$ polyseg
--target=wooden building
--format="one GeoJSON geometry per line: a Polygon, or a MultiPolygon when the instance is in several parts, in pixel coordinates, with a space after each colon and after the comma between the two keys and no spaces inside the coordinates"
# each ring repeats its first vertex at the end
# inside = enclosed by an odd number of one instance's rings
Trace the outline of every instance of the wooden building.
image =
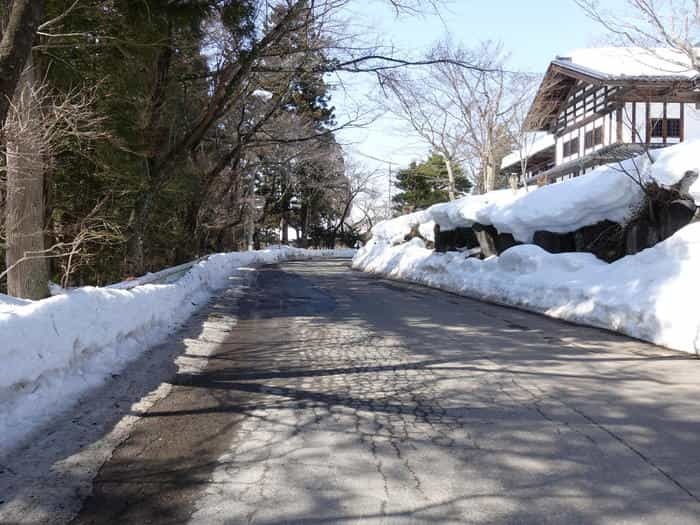
{"type": "Polygon", "coordinates": [[[539,140],[540,148],[534,147],[526,151],[527,163],[523,163],[523,151],[516,152],[503,159],[502,172],[507,175],[522,174],[524,165],[526,183],[538,181],[553,182],[579,175],[599,165],[616,161],[642,152],[646,148],[657,148],[692,139],[700,139],[700,76],[688,66],[688,59],[670,50],[646,50],[638,48],[597,48],[577,51],[566,57],[559,57],[551,62],[529,111],[527,125],[529,132],[550,135],[550,141],[539,140]]]}

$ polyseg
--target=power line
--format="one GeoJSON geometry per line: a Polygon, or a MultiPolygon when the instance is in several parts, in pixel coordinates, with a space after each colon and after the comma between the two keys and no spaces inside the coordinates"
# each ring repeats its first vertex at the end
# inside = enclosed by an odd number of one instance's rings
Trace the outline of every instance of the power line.
{"type": "Polygon", "coordinates": [[[359,150],[355,150],[352,152],[358,155],[381,163],[386,164],[390,166],[399,164],[398,162],[390,161],[384,160],[386,159],[381,159],[365,153],[359,151],[359,150]]]}

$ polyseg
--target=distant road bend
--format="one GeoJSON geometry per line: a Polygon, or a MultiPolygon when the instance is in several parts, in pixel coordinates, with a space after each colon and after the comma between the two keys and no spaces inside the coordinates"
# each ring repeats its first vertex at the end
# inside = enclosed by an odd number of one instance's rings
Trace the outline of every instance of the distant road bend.
{"type": "Polygon", "coordinates": [[[347,523],[595,523],[698,524],[700,513],[700,362],[692,357],[594,329],[577,326],[420,287],[395,283],[350,270],[348,260],[285,263],[257,271],[250,288],[238,302],[216,301],[199,316],[199,346],[213,352],[201,373],[180,373],[173,381],[174,389],[143,416],[97,476],[75,524],[174,523],[220,524],[347,523]]]}

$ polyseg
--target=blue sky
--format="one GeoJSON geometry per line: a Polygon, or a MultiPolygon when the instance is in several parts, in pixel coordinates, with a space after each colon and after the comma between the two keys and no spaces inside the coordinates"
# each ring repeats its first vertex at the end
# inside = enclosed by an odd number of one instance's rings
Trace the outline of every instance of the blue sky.
{"type": "MultiPolygon", "coordinates": [[[[350,15],[352,23],[368,34],[381,34],[383,39],[394,44],[404,55],[417,56],[448,32],[458,41],[469,47],[485,40],[500,41],[511,56],[511,68],[542,73],[551,59],[570,50],[600,44],[604,36],[603,30],[585,16],[572,0],[454,0],[446,5],[440,16],[406,17],[397,19],[381,0],[370,0],[366,2],[356,2],[350,15]]],[[[349,156],[373,166],[389,166],[364,158],[364,154],[402,165],[425,154],[428,150],[399,123],[385,115],[362,130],[347,130],[340,133],[339,138],[345,145],[349,156]]],[[[337,89],[333,97],[341,121],[356,103],[362,105],[365,97],[376,89],[373,77],[358,75],[345,75],[343,79],[344,89],[337,89]]],[[[621,0],[605,0],[606,8],[621,4],[621,0]]]]}

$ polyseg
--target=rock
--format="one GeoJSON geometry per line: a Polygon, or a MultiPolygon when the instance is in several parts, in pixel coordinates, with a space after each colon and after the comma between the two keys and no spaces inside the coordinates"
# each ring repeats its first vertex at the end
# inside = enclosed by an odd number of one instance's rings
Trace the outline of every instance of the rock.
{"type": "Polygon", "coordinates": [[[409,233],[404,236],[404,242],[408,242],[414,238],[423,238],[419,231],[419,225],[417,224],[412,224],[409,233]]]}
{"type": "Polygon", "coordinates": [[[641,219],[628,225],[625,231],[625,254],[632,255],[652,246],[659,242],[659,234],[658,229],[653,226],[647,219],[641,219]]]}
{"type": "Polygon", "coordinates": [[[486,258],[498,254],[496,243],[496,238],[498,233],[494,227],[490,225],[483,225],[479,223],[474,223],[472,227],[473,231],[481,249],[482,257],[486,258]]]}
{"type": "Polygon", "coordinates": [[[693,184],[698,179],[699,175],[698,171],[690,170],[685,172],[683,176],[679,181],[669,187],[676,191],[681,195],[684,196],[689,195],[690,188],[693,184]]]}
{"type": "Polygon", "coordinates": [[[691,222],[696,212],[696,205],[692,199],[679,199],[673,201],[661,209],[659,215],[659,240],[663,240],[671,236],[683,227],[691,222]]]}
{"type": "Polygon", "coordinates": [[[560,253],[576,251],[576,245],[573,233],[566,233],[562,234],[541,230],[535,232],[533,238],[533,243],[538,246],[551,253],[560,253]]]}
{"type": "Polygon", "coordinates": [[[468,227],[462,227],[451,230],[441,230],[439,225],[435,225],[435,240],[436,251],[440,252],[469,250],[480,246],[472,228],[468,227]]]}
{"type": "Polygon", "coordinates": [[[445,252],[454,250],[455,246],[455,237],[456,235],[454,230],[441,230],[439,225],[436,225],[434,229],[435,235],[435,250],[439,252],[445,252]]]}
{"type": "MultiPolygon", "coordinates": [[[[411,228],[410,232],[404,236],[404,242],[408,242],[415,238],[421,239],[424,243],[425,247],[429,249],[434,249],[435,245],[434,242],[427,239],[420,233],[418,224],[413,224],[411,228]]],[[[394,245],[401,244],[399,243],[395,243],[394,245]]]]}
{"type": "Polygon", "coordinates": [[[434,229],[435,251],[439,252],[443,252],[447,251],[447,244],[443,235],[445,234],[441,230],[439,224],[435,224],[434,229]]]}
{"type": "Polygon", "coordinates": [[[506,250],[521,243],[515,240],[512,234],[508,233],[500,233],[491,225],[485,225],[478,223],[474,223],[472,230],[478,243],[478,245],[481,249],[481,253],[484,258],[500,254],[506,250]]]}
{"type": "Polygon", "coordinates": [[[460,227],[455,229],[455,248],[459,249],[463,249],[470,250],[479,247],[479,242],[475,235],[474,230],[470,227],[460,227]]]}
{"type": "Polygon", "coordinates": [[[622,227],[618,224],[608,220],[604,220],[593,225],[583,227],[573,232],[575,243],[576,252],[590,252],[606,262],[611,262],[620,258],[625,254],[625,236],[622,227]]]}
{"type": "Polygon", "coordinates": [[[499,255],[508,249],[514,246],[522,244],[514,239],[513,235],[509,233],[499,233],[496,237],[496,248],[499,255]]]}

